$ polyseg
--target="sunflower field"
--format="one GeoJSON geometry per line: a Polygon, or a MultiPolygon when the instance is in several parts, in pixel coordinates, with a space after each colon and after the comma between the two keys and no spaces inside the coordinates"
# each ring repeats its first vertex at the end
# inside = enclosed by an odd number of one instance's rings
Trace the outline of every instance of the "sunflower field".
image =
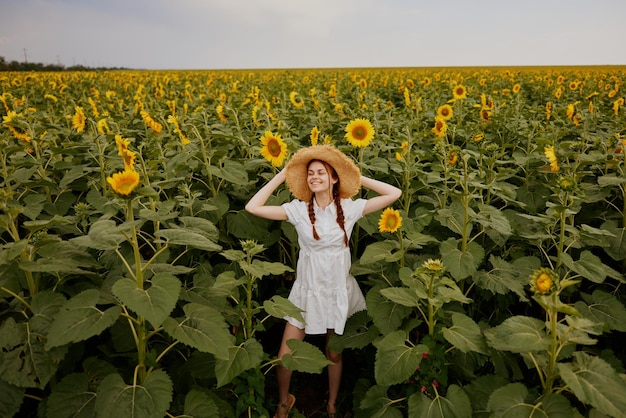
{"type": "MultiPolygon", "coordinates": [[[[269,417],[277,407],[274,368],[279,362],[295,371],[293,384],[296,395],[307,386],[307,376],[323,375],[327,361],[316,341],[291,341],[292,354],[276,359],[284,315],[301,315],[286,298],[293,281],[298,248],[292,225],[255,218],[243,209],[248,199],[302,147],[330,143],[352,157],[365,175],[396,185],[404,192],[394,206],[362,218],[352,234],[353,272],[366,296],[367,310],[350,317],[345,333],[330,340],[333,350],[346,352],[339,409],[345,417],[626,417],[626,290],[626,128],[625,67],[523,67],[519,68],[417,68],[182,71],[6,72],[0,74],[0,417],[269,417]]],[[[293,198],[282,186],[269,201],[277,205],[293,198]]]]}

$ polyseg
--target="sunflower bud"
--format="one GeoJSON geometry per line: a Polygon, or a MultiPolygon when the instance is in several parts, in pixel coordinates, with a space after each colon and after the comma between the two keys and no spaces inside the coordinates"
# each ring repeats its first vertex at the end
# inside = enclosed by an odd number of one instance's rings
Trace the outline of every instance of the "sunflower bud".
{"type": "Polygon", "coordinates": [[[550,293],[555,290],[559,279],[558,275],[551,269],[547,268],[540,268],[534,272],[531,276],[530,282],[532,291],[539,294],[546,294],[550,293]]]}

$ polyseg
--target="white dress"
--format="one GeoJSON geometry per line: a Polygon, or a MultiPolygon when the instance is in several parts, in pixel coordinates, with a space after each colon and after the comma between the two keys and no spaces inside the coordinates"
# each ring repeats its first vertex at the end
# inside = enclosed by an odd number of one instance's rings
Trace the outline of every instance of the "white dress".
{"type": "MultiPolygon", "coordinates": [[[[282,205],[287,213],[288,221],[294,225],[298,234],[298,241],[300,248],[296,271],[296,277],[288,299],[299,308],[303,310],[304,324],[291,317],[284,318],[293,325],[304,330],[306,334],[326,334],[328,329],[333,329],[336,334],[343,335],[347,318],[356,312],[366,309],[364,296],[355,279],[349,272],[351,265],[351,255],[349,247],[344,245],[344,234],[336,220],[336,207],[334,203],[322,209],[314,201],[315,225],[320,240],[314,240],[308,209],[308,203],[296,199],[282,205]]],[[[363,210],[367,201],[363,199],[341,199],[344,215],[346,232],[349,238],[355,224],[363,215],[363,210]]]]}

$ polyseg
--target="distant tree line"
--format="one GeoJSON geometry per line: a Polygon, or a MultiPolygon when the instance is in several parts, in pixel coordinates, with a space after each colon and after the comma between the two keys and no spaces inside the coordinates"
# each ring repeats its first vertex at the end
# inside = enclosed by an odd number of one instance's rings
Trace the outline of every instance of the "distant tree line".
{"type": "Polygon", "coordinates": [[[86,71],[109,70],[120,70],[126,68],[120,67],[90,67],[82,65],[73,65],[67,67],[61,64],[49,64],[30,62],[19,62],[15,60],[9,62],[2,56],[0,56],[0,71],[86,71]]]}

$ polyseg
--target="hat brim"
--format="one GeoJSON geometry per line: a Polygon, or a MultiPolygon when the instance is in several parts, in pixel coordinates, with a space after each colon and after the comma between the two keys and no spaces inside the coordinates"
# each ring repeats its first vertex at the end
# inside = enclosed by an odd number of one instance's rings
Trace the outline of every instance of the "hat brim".
{"type": "Polygon", "coordinates": [[[331,165],[336,172],[339,179],[339,194],[340,198],[350,198],[354,196],[359,192],[361,185],[361,174],[359,169],[349,157],[333,146],[329,145],[317,145],[301,149],[294,154],[287,165],[285,171],[286,179],[286,183],[293,196],[302,201],[309,201],[313,194],[307,182],[307,171],[309,163],[313,160],[318,160],[323,161],[331,165]]]}

